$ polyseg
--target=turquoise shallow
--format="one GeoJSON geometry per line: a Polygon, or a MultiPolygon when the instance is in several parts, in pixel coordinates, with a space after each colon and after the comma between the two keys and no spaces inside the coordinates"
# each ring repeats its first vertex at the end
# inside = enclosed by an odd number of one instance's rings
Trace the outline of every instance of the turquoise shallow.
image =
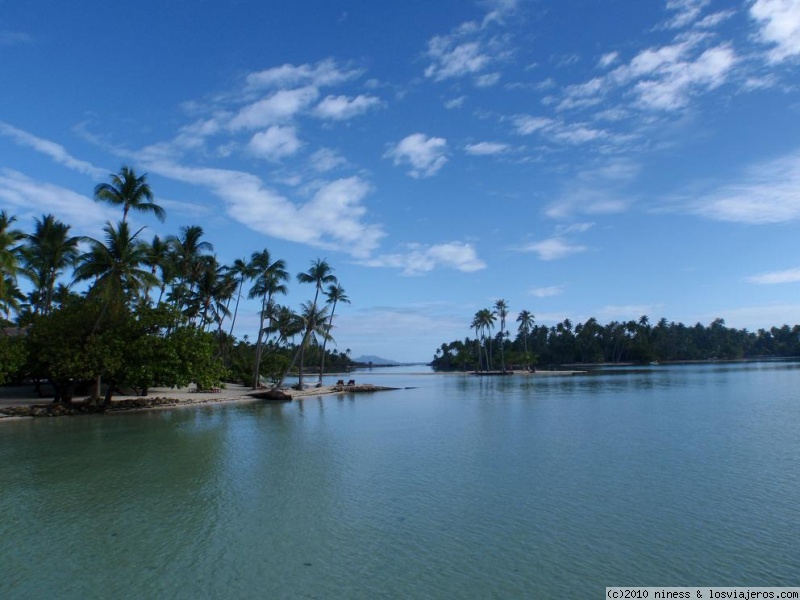
{"type": "Polygon", "coordinates": [[[367,395],[327,396],[278,405],[246,403],[102,416],[26,420],[0,423],[0,598],[561,598],[601,598],[606,586],[798,586],[800,576],[800,362],[767,362],[608,369],[574,377],[477,377],[423,373],[424,368],[356,373],[358,381],[413,388],[367,395]]]}

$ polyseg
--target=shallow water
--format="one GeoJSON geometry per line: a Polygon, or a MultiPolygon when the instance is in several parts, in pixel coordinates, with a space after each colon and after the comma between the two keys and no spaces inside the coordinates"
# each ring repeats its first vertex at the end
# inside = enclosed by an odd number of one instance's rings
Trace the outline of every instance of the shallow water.
{"type": "Polygon", "coordinates": [[[0,425],[0,598],[425,598],[600,597],[607,585],[800,586],[800,396],[800,364],[793,362],[605,369],[582,376],[543,378],[415,374],[421,369],[388,369],[354,373],[358,381],[413,388],[367,395],[325,396],[282,405],[238,404],[91,417],[25,420],[0,425]]]}

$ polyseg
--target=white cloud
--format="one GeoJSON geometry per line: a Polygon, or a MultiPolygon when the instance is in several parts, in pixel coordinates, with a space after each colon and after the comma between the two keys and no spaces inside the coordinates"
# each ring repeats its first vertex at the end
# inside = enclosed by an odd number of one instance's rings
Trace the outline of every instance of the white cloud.
{"type": "Polygon", "coordinates": [[[376,108],[382,105],[381,99],[373,96],[360,95],[352,99],[342,95],[340,96],[328,96],[320,102],[314,110],[314,114],[319,117],[324,119],[341,120],[346,120],[362,114],[373,108],[376,108]]]}
{"type": "Polygon", "coordinates": [[[618,51],[613,51],[602,55],[598,62],[598,67],[604,69],[618,61],[619,55],[618,51]]]}
{"type": "Polygon", "coordinates": [[[497,72],[494,73],[486,74],[475,77],[475,85],[478,87],[490,87],[496,84],[501,79],[501,74],[497,72]]]}
{"type": "Polygon", "coordinates": [[[800,268],[765,273],[746,278],[746,281],[750,283],[766,285],[771,284],[793,283],[800,282],[800,268]]]}
{"type": "Polygon", "coordinates": [[[283,158],[296,153],[302,145],[301,141],[297,138],[295,126],[272,126],[266,130],[255,134],[251,139],[248,147],[253,154],[270,161],[278,161],[283,158]]]}
{"type": "Polygon", "coordinates": [[[465,147],[465,150],[468,154],[481,156],[501,154],[509,151],[511,147],[507,144],[494,142],[478,142],[480,143],[470,144],[465,147]]]}
{"type": "Polygon", "coordinates": [[[662,68],[656,78],[640,81],[634,88],[639,97],[639,103],[646,108],[665,110],[672,110],[684,107],[688,102],[690,96],[697,88],[701,91],[714,89],[724,83],[728,74],[737,60],[733,51],[727,44],[706,50],[695,62],[676,62],[662,68]]]}
{"type": "Polygon", "coordinates": [[[311,167],[318,172],[328,172],[347,165],[347,160],[336,151],[329,148],[321,148],[313,153],[310,157],[311,167]]]}
{"type": "Polygon", "coordinates": [[[739,181],[725,185],[696,199],[685,202],[685,207],[688,212],[716,220],[756,224],[780,223],[800,220],[800,151],[793,154],[750,167],[739,181]]]}
{"type": "Polygon", "coordinates": [[[428,56],[434,61],[425,69],[425,76],[432,78],[436,81],[478,73],[490,63],[490,56],[483,52],[480,43],[476,41],[454,44],[453,38],[449,36],[437,36],[429,41],[428,56]]]}
{"type": "Polygon", "coordinates": [[[461,96],[445,102],[444,104],[445,108],[450,109],[460,108],[464,103],[467,97],[461,96]]]}
{"type": "Polygon", "coordinates": [[[755,0],[750,7],[750,14],[760,25],[759,37],[763,42],[773,46],[768,56],[772,62],[779,62],[800,55],[800,0],[755,0]]]}
{"type": "Polygon", "coordinates": [[[556,124],[555,120],[545,117],[538,117],[527,115],[517,115],[513,120],[517,133],[524,135],[528,135],[544,129],[550,128],[556,124]]]}
{"type": "Polygon", "coordinates": [[[365,257],[375,250],[384,234],[380,226],[364,222],[366,211],[363,201],[371,190],[370,185],[357,177],[336,180],[322,185],[307,204],[297,204],[264,186],[260,178],[245,172],[220,169],[186,167],[166,161],[148,162],[149,169],[166,177],[207,188],[224,202],[231,217],[254,231],[277,238],[310,245],[317,248],[338,249],[357,257],[365,257]]]}
{"type": "Polygon", "coordinates": [[[564,286],[548,286],[550,287],[536,288],[529,291],[529,295],[540,298],[551,297],[563,294],[564,290],[564,286]]]}
{"type": "Polygon", "coordinates": [[[0,121],[0,134],[10,138],[19,145],[31,148],[36,151],[51,157],[55,162],[68,168],[97,178],[107,174],[105,170],[96,167],[90,163],[76,158],[69,154],[63,146],[54,142],[38,137],[0,121]]]}
{"type": "Polygon", "coordinates": [[[541,260],[548,261],[560,259],[576,254],[584,252],[588,249],[586,246],[575,244],[570,242],[565,238],[557,236],[539,242],[528,244],[520,249],[524,252],[533,252],[537,254],[541,260]]]}
{"type": "MultiPolygon", "coordinates": [[[[637,163],[624,159],[614,159],[600,166],[578,172],[566,185],[560,197],[546,207],[545,214],[551,218],[560,219],[569,218],[576,214],[597,215],[623,212],[631,203],[624,190],[638,177],[640,168],[637,163]]],[[[558,229],[556,233],[560,235],[584,231],[590,227],[592,223],[581,223],[558,229]]]]}
{"type": "Polygon", "coordinates": [[[75,227],[80,234],[94,234],[109,220],[114,221],[121,217],[121,211],[99,204],[90,198],[63,187],[35,180],[17,171],[6,169],[0,169],[0,199],[5,207],[13,207],[20,221],[51,213],[67,224],[75,227]]]}
{"type": "Polygon", "coordinates": [[[440,170],[447,161],[447,143],[444,138],[428,137],[421,133],[416,133],[408,136],[388,150],[384,157],[392,158],[395,165],[407,164],[411,166],[410,175],[415,178],[420,178],[432,176],[440,170]]]}
{"type": "Polygon", "coordinates": [[[249,129],[254,129],[284,122],[290,119],[313,103],[317,98],[319,93],[317,88],[311,86],[289,90],[280,90],[271,94],[267,97],[244,107],[230,121],[229,126],[232,130],[249,129]]]}
{"type": "Polygon", "coordinates": [[[672,10],[678,13],[667,23],[667,27],[677,29],[683,28],[691,24],[697,20],[705,7],[709,4],[710,0],[667,0],[667,9],[672,10]]]}
{"type": "Polygon", "coordinates": [[[471,244],[459,242],[451,242],[427,246],[415,243],[408,244],[406,252],[379,256],[362,262],[365,266],[380,267],[390,267],[403,269],[403,273],[407,275],[415,275],[432,271],[436,268],[450,268],[464,272],[471,272],[483,269],[487,266],[483,261],[479,259],[474,248],[471,244]]]}
{"type": "Polygon", "coordinates": [[[281,88],[302,86],[322,87],[340,84],[358,77],[364,72],[358,69],[341,69],[333,59],[326,59],[313,65],[309,64],[297,65],[285,64],[280,66],[249,74],[246,80],[248,87],[252,89],[273,88],[281,88]]]}

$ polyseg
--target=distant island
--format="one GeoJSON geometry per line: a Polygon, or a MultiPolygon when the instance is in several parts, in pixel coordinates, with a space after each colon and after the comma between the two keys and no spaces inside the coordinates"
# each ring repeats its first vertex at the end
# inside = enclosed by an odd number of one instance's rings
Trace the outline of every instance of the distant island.
{"type": "Polygon", "coordinates": [[[398,366],[402,363],[393,360],[380,357],[376,355],[364,355],[351,359],[356,366],[364,365],[379,366],[398,366]]]}

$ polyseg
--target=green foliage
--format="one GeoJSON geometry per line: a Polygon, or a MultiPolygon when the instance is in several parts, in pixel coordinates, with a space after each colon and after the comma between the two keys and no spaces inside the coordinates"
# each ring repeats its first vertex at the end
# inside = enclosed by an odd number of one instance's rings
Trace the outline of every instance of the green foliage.
{"type": "Polygon", "coordinates": [[[6,336],[0,332],[0,386],[18,378],[27,358],[27,351],[26,340],[21,336],[6,336]]]}
{"type": "MultiPolygon", "coordinates": [[[[737,359],[761,356],[783,357],[800,356],[800,325],[775,327],[755,333],[726,327],[723,319],[715,319],[708,327],[698,323],[691,327],[661,319],[654,327],[645,315],[637,321],[611,322],[603,326],[593,318],[574,326],[568,319],[551,327],[532,325],[532,319],[522,319],[528,324],[522,325],[515,340],[507,340],[498,335],[491,342],[499,352],[504,352],[514,369],[536,364],[549,365],[576,363],[647,363],[653,361],[685,361],[715,359],[737,359]]],[[[442,344],[436,351],[432,364],[434,368],[442,370],[478,370],[488,361],[490,338],[484,337],[487,319],[479,320],[477,313],[472,325],[480,339],[457,341],[442,344]]]]}

